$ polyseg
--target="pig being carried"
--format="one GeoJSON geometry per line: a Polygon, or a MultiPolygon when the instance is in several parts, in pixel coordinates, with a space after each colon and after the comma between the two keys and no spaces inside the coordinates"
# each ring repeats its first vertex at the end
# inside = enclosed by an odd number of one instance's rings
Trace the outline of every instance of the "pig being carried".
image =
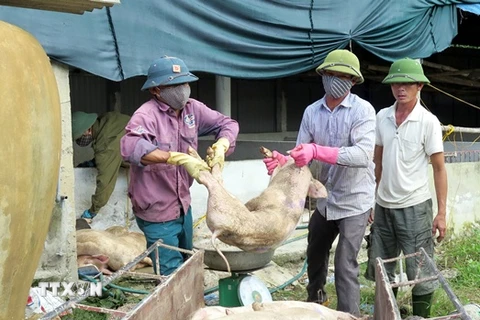
{"type": "MultiPolygon", "coordinates": [[[[230,272],[229,265],[222,253],[217,248],[214,244],[216,237],[225,243],[250,252],[263,252],[274,249],[283,243],[294,230],[304,211],[305,200],[307,195],[313,198],[323,198],[327,196],[326,189],[318,180],[314,180],[308,166],[297,167],[292,159],[274,171],[268,186],[260,195],[244,204],[228,192],[223,186],[221,166],[215,165],[210,171],[205,163],[191,147],[188,155],[183,153],[172,153],[170,160],[178,165],[183,165],[192,177],[199,183],[205,185],[209,193],[206,219],[207,225],[212,233],[212,245],[226,262],[228,271],[230,272]]],[[[261,150],[265,157],[272,157],[271,152],[262,146],[261,150]]],[[[212,151],[207,150],[207,162],[212,151]]]]}

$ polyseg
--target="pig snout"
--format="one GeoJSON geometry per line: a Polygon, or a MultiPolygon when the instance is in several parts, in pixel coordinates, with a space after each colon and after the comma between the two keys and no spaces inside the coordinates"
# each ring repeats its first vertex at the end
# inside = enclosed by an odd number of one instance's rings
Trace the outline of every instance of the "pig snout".
{"type": "Polygon", "coordinates": [[[91,264],[92,265],[96,266],[102,274],[111,275],[112,273],[108,268],[109,257],[108,257],[104,255],[81,255],[77,257],[77,266],[79,267],[91,264]]]}

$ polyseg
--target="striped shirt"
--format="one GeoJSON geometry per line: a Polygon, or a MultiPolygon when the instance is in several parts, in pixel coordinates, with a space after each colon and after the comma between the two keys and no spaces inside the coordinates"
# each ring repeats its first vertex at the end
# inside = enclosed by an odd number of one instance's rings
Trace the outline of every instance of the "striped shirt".
{"type": "Polygon", "coordinates": [[[314,143],[320,145],[340,148],[336,166],[325,163],[318,163],[317,179],[324,184],[328,192],[328,198],[317,200],[317,208],[327,220],[336,220],[364,213],[373,207],[375,194],[375,181],[373,157],[375,142],[375,131],[376,117],[375,110],[371,104],[356,95],[349,93],[342,102],[332,112],[326,105],[325,97],[308,106],[304,113],[297,140],[297,145],[304,143],[314,143]]]}

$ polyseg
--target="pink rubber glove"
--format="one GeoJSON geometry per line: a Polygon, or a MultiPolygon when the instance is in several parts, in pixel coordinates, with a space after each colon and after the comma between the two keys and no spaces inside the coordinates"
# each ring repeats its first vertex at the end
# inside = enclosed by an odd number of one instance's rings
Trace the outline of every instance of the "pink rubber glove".
{"type": "Polygon", "coordinates": [[[272,150],[272,157],[264,158],[263,161],[267,167],[268,175],[271,175],[276,167],[280,165],[281,166],[282,166],[288,161],[288,157],[274,150],[273,152],[272,150]]]}
{"type": "Polygon", "coordinates": [[[307,144],[301,144],[296,147],[289,152],[290,156],[294,159],[297,166],[300,167],[304,166],[314,159],[327,163],[332,164],[336,164],[338,158],[339,148],[335,147],[327,147],[318,145],[313,143],[307,144]]]}

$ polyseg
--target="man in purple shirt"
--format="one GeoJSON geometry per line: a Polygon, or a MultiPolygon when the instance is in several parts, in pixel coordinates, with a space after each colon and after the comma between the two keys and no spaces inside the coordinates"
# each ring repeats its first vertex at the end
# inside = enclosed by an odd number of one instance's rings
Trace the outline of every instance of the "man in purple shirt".
{"type": "MultiPolygon", "coordinates": [[[[233,152],[239,129],[238,122],[211,109],[199,101],[190,98],[190,83],[199,79],[188,70],[183,61],[177,58],[165,56],[152,63],[148,71],[148,76],[142,90],[149,90],[153,97],[139,108],[133,115],[126,127],[126,134],[121,140],[121,153],[123,158],[130,163],[130,181],[128,189],[137,223],[146,236],[147,248],[160,238],[164,244],[185,249],[192,249],[192,228],[191,198],[189,189],[194,180],[183,167],[169,164],[170,152],[186,152],[189,146],[197,150],[198,136],[215,135],[216,141],[212,146],[214,153],[212,161],[209,165],[213,166],[218,163],[223,166],[224,156],[233,152]]],[[[180,252],[160,247],[160,271],[154,270],[163,275],[168,275],[175,271],[183,262],[184,258],[180,252]]]]}

